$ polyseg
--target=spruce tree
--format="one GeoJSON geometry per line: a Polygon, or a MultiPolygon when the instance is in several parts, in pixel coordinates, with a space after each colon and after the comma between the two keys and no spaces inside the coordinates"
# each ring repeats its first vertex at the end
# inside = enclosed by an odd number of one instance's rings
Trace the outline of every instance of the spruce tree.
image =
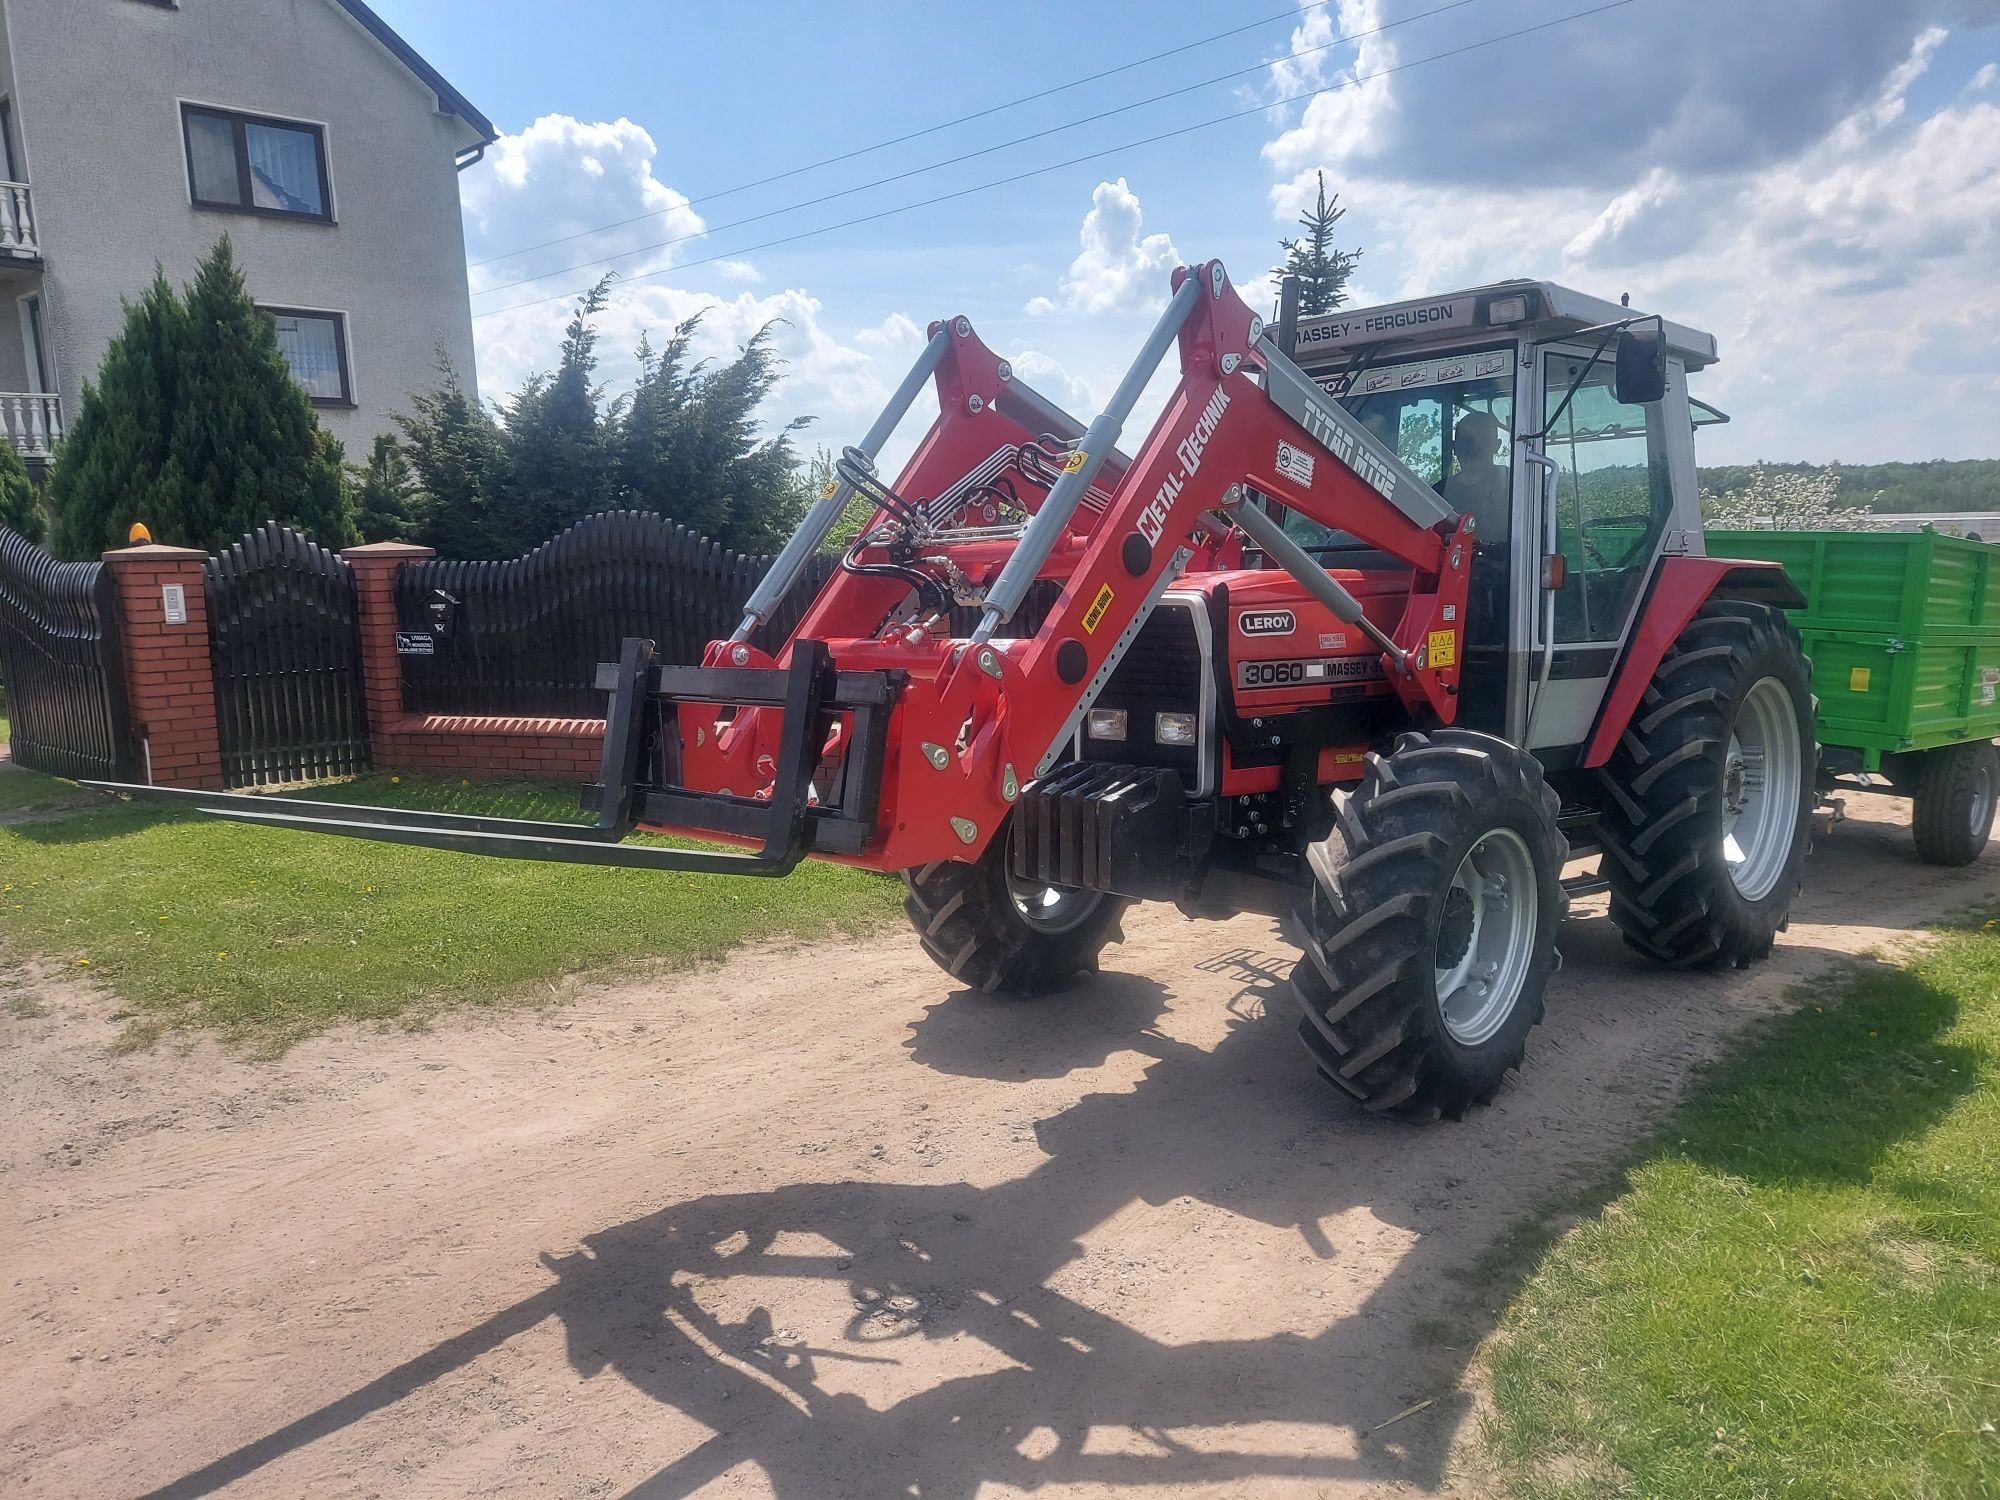
{"type": "Polygon", "coordinates": [[[363,541],[410,540],[421,530],[419,514],[422,494],[408,456],[393,434],[376,435],[366,465],[350,466],[350,480],[355,503],[357,527],[363,541]]]}
{"type": "Polygon", "coordinates": [[[734,550],[750,553],[772,550],[790,534],[804,505],[793,434],[808,423],[797,419],[770,437],[758,438],[758,411],[778,381],[781,362],[771,347],[771,326],[762,327],[730,362],[718,365],[690,362],[690,346],[701,322],[699,314],[677,326],[665,349],[656,356],[642,342],[640,379],[615,420],[620,483],[633,506],[658,512],[734,550]]]}
{"type": "Polygon", "coordinates": [[[614,460],[602,403],[603,389],[596,381],[598,332],[593,324],[609,293],[608,275],[583,297],[566,330],[556,371],[531,377],[502,408],[504,456],[488,506],[487,526],[500,555],[518,555],[542,543],[584,515],[611,508],[618,503],[614,460]]]}
{"type": "Polygon", "coordinates": [[[50,476],[47,496],[51,547],[60,556],[82,560],[123,543],[133,522],[144,517],[162,540],[183,540],[175,528],[181,516],[182,476],[168,454],[175,393],[175,353],[184,339],[185,306],[158,270],[138,301],[126,303],[123,329],[107,348],[95,382],[86,381],[79,410],[69,425],[50,476]]]}
{"type": "Polygon", "coordinates": [[[1333,248],[1334,225],[1343,217],[1346,210],[1339,205],[1337,192],[1330,200],[1325,187],[1323,171],[1317,174],[1317,198],[1315,206],[1298,220],[1306,233],[1300,237],[1280,242],[1286,260],[1271,273],[1275,276],[1294,275],[1300,279],[1300,314],[1309,315],[1329,313],[1347,301],[1346,284],[1361,256],[1361,250],[1343,251],[1333,248]]]}
{"type": "Polygon", "coordinates": [[[311,404],[279,353],[272,320],[250,300],[226,235],[203,260],[185,296],[177,295],[159,273],[136,304],[127,304],[125,327],[112,343],[57,457],[49,494],[56,550],[77,558],[122,544],[132,521],[143,521],[158,541],[217,550],[270,519],[291,525],[331,548],[355,539],[339,444],[320,428],[311,404]]]}
{"type": "Polygon", "coordinates": [[[501,463],[501,436],[492,419],[465,389],[447,355],[441,350],[437,354],[438,387],[412,398],[412,412],[397,417],[405,450],[421,491],[415,505],[419,526],[413,539],[434,548],[443,558],[488,559],[511,555],[496,542],[488,521],[489,498],[501,463]]]}
{"type": "Polygon", "coordinates": [[[11,443],[0,439],[0,527],[12,531],[30,541],[39,543],[44,537],[44,517],[39,494],[20,456],[11,443]]]}
{"type": "Polygon", "coordinates": [[[183,526],[195,544],[212,550],[224,546],[268,520],[280,520],[332,549],[352,544],[356,539],[340,444],[320,428],[313,407],[280,353],[272,317],[253,304],[226,235],[203,261],[187,294],[185,341],[179,353],[170,456],[184,477],[183,526]]]}

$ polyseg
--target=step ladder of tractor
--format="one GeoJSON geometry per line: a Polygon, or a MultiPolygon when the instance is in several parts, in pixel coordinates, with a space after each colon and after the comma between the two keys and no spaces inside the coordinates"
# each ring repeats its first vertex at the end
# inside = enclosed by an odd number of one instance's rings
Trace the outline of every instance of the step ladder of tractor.
{"type": "MultiPolygon", "coordinates": [[[[1558,826],[1569,845],[1568,860],[1577,860],[1601,853],[1601,843],[1598,836],[1598,809],[1581,805],[1568,805],[1559,810],[1558,826]]],[[[1603,878],[1601,859],[1598,866],[1587,872],[1567,877],[1562,882],[1565,891],[1572,898],[1598,893],[1608,889],[1608,881],[1603,878]]]]}

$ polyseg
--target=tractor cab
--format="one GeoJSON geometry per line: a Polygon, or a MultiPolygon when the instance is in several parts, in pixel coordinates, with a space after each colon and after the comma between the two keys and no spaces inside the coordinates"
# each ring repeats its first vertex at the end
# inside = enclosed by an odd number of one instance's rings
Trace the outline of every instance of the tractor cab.
{"type": "MultiPolygon", "coordinates": [[[[1296,362],[1451,507],[1474,516],[1481,542],[1468,597],[1462,722],[1534,749],[1552,767],[1566,766],[1587,737],[1662,554],[1702,554],[1702,534],[1686,376],[1717,360],[1714,336],[1548,282],[1516,280],[1438,296],[1299,319],[1293,343],[1296,362]]],[[[1371,558],[1354,538],[1287,514],[1286,529],[1328,567],[1367,569],[1371,558]]]]}

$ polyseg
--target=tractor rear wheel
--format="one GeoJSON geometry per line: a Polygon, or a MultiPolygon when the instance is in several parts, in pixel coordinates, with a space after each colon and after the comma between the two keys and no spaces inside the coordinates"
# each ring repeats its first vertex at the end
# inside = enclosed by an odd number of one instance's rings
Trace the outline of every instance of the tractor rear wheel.
{"type": "Polygon", "coordinates": [[[947,973],[974,990],[1027,997],[1058,989],[1080,972],[1095,971],[1104,945],[1122,939],[1120,920],[1130,900],[1103,892],[1027,883],[1012,875],[1007,857],[1009,838],[1004,829],[976,862],[942,861],[904,871],[906,912],[926,952],[947,973]]]}
{"type": "Polygon", "coordinates": [[[1990,740],[1958,744],[1926,752],[1920,758],[1914,782],[1913,838],[1920,858],[1933,865],[1963,866],[1978,858],[1990,838],[2000,789],[2000,752],[1990,740]]]}
{"type": "Polygon", "coordinates": [[[1602,790],[1599,826],[1612,918],[1631,947],[1672,968],[1742,965],[1766,956],[1789,917],[1807,851],[1817,753],[1809,668],[1797,632],[1778,609],[1759,603],[1719,598],[1702,606],[1665,655],[1608,763],[1597,772],[1602,790]]]}
{"type": "Polygon", "coordinates": [[[1489,1103],[1508,1069],[1521,1064],[1527,1034],[1542,1016],[1545,986],[1557,965],[1556,932],[1566,906],[1559,879],[1566,843],[1558,828],[1559,801],[1532,754],[1485,734],[1450,729],[1401,735],[1389,756],[1369,756],[1361,783],[1337,799],[1335,829],[1308,852],[1313,878],[1309,901],[1297,914],[1304,954],[1291,979],[1305,1014],[1299,1033],[1325,1077],[1372,1110],[1415,1120],[1462,1116],[1472,1103],[1489,1103]]]}

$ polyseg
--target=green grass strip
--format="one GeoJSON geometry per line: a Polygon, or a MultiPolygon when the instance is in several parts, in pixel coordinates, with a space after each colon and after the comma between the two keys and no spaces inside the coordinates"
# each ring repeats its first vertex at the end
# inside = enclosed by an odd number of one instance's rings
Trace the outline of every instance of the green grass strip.
{"type": "MultiPolygon", "coordinates": [[[[811,861],[785,880],[678,874],[495,859],[227,823],[161,804],[110,802],[0,828],[0,938],[9,948],[91,973],[124,1001],[135,1041],[171,1027],[201,1026],[266,1047],[278,1047],[339,1021],[385,1018],[548,993],[545,981],[581,971],[656,963],[678,966],[713,958],[748,940],[861,932],[898,913],[902,887],[893,879],[811,861]]],[[[417,806],[510,817],[579,820],[575,787],[374,776],[315,795],[382,805],[417,806]]]]}
{"type": "Polygon", "coordinates": [[[1903,967],[1874,962],[1824,985],[1794,1012],[1761,1025],[1697,1080],[1684,1103],[1597,1212],[1549,1247],[1500,1320],[1491,1362],[1497,1417],[1485,1436],[1504,1481],[1520,1497],[1931,1497],[2000,1495],[2000,921],[1951,932],[1903,967]]]}

